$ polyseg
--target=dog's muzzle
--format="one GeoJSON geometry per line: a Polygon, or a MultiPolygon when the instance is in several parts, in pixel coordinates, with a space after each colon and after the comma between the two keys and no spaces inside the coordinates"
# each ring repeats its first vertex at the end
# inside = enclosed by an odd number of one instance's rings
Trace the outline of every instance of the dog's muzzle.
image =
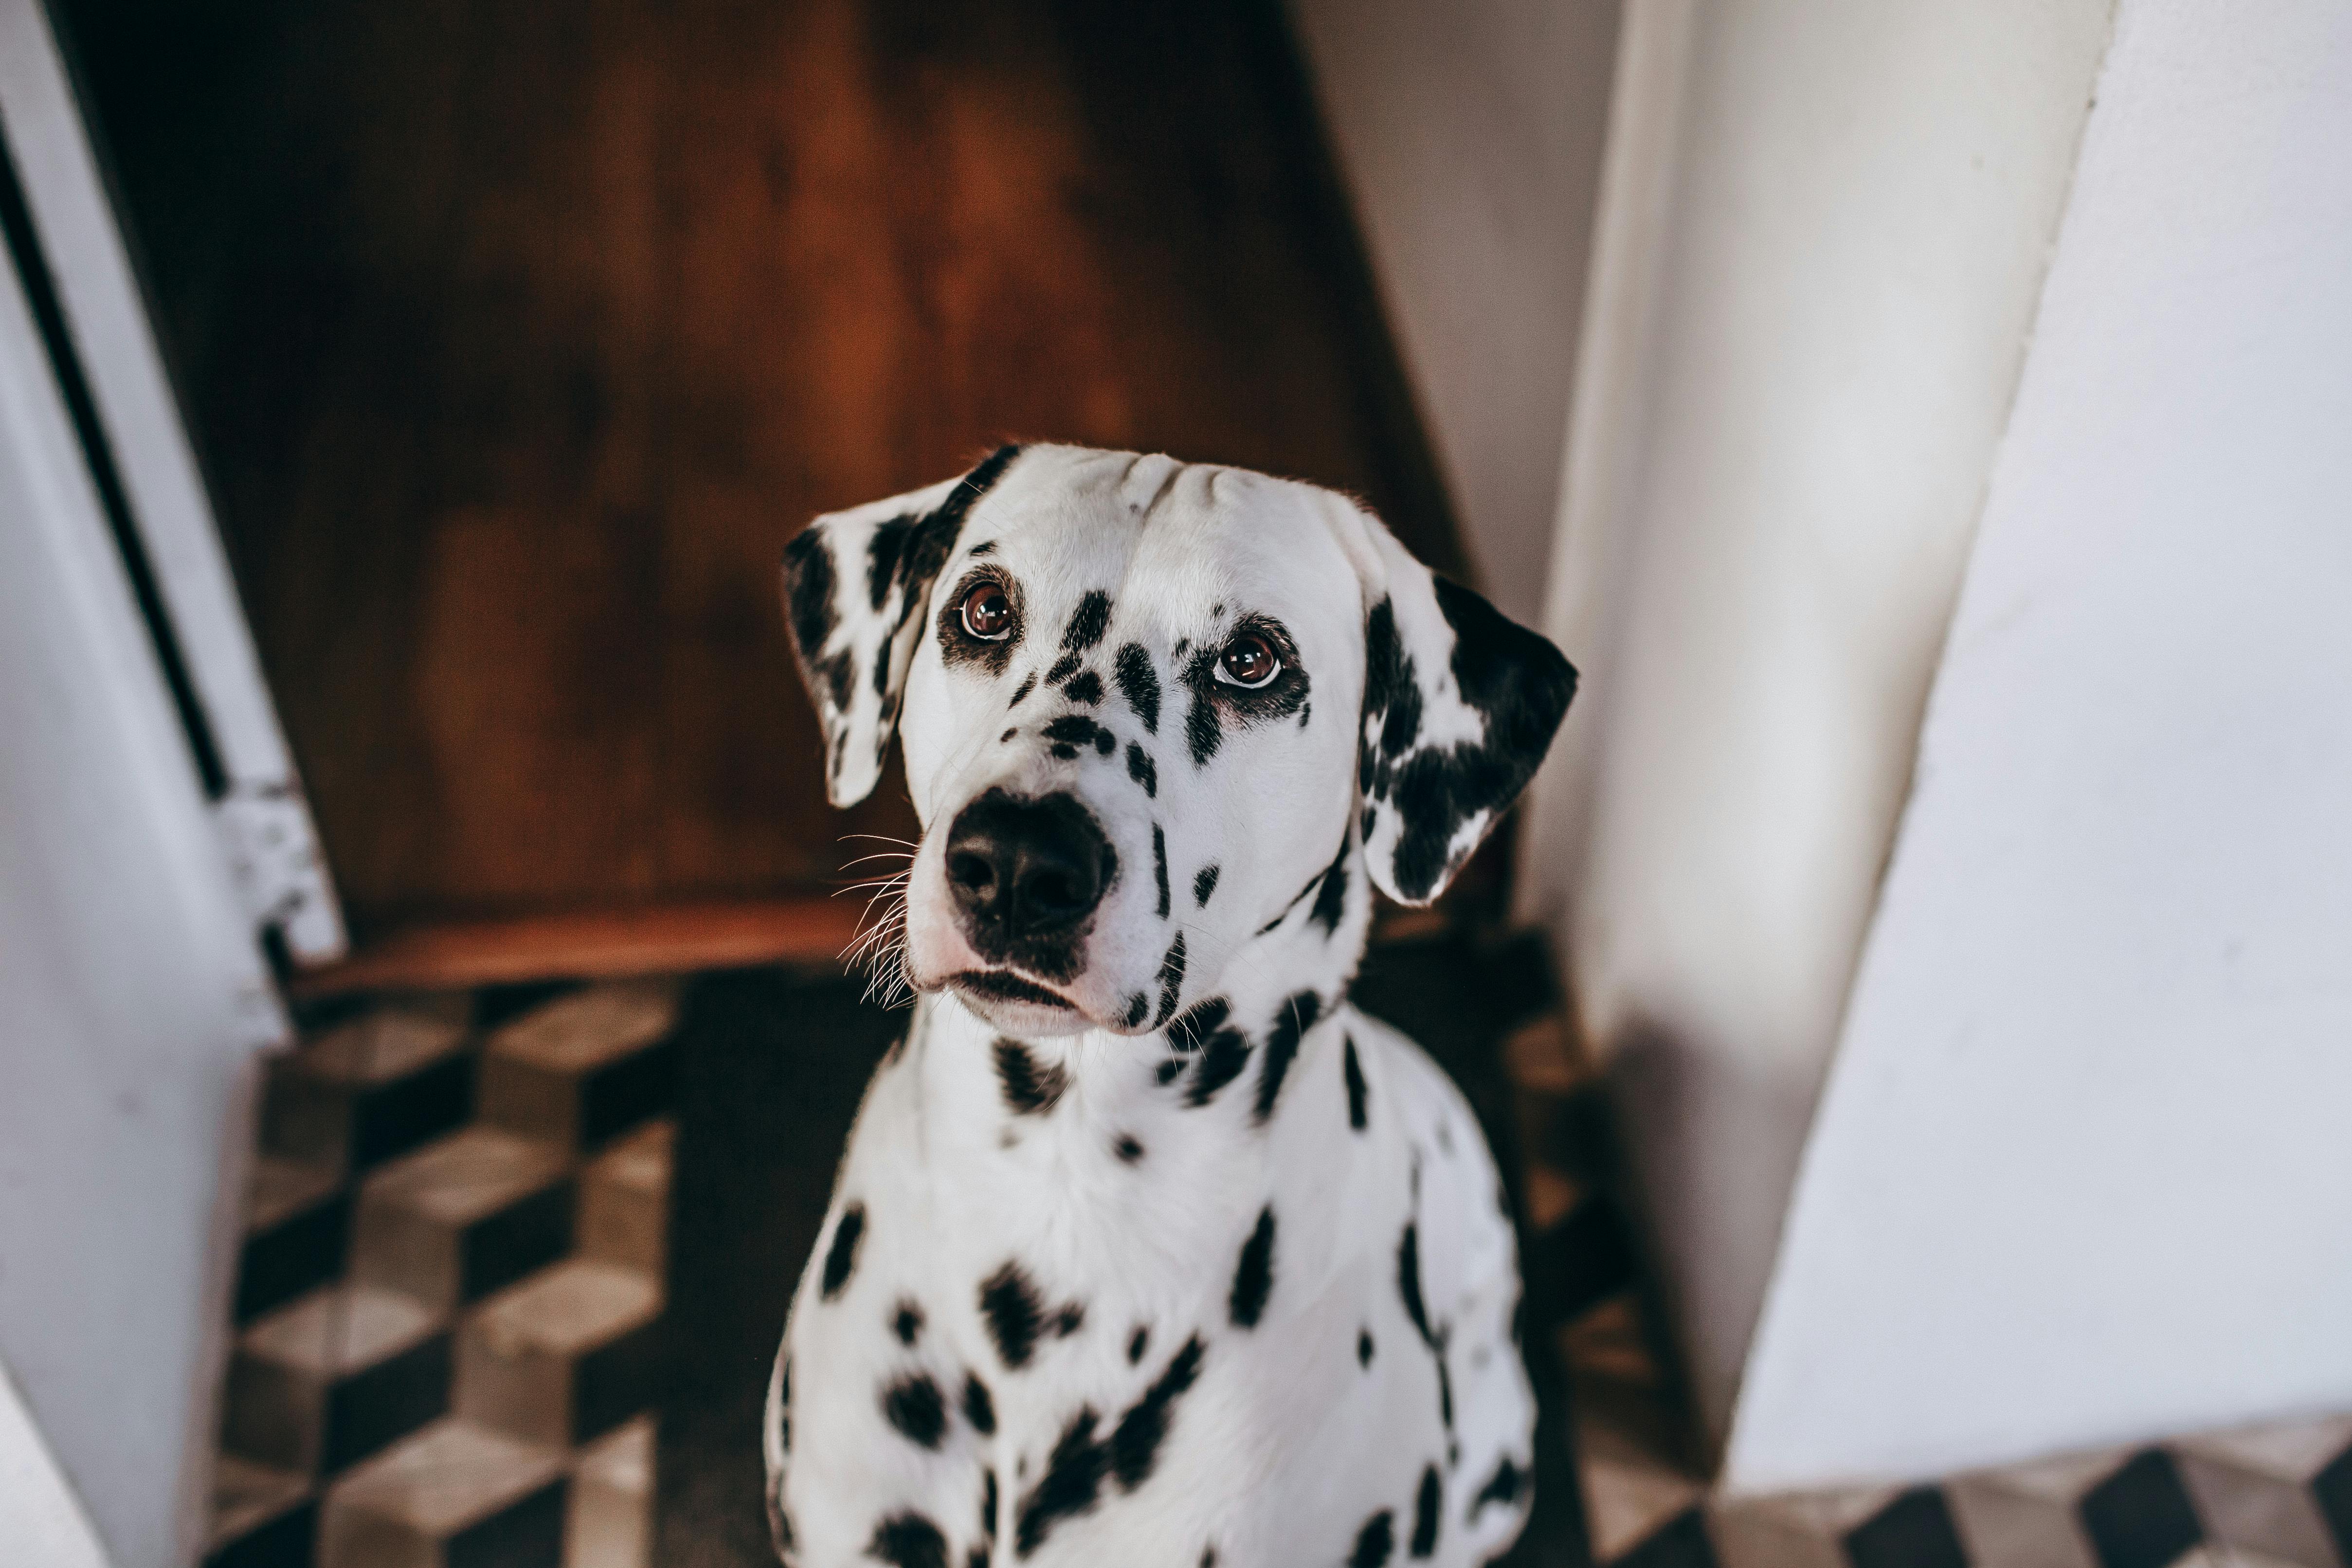
{"type": "Polygon", "coordinates": [[[1083,968],[1082,942],[1092,915],[1117,876],[1117,857],[1092,814],[1067,792],[1024,800],[992,789],[966,806],[952,821],[944,849],[944,869],[962,932],[974,951],[990,962],[1014,965],[1049,980],[1068,981],[1083,968]]]}

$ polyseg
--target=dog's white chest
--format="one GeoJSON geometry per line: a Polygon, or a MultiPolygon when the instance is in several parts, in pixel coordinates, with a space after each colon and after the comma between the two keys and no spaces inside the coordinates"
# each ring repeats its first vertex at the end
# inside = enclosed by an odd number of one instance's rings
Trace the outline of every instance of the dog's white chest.
{"type": "Polygon", "coordinates": [[[1515,1536],[1526,1505],[1533,1406],[1510,1330],[1518,1288],[1509,1224],[1485,1143],[1457,1092],[1409,1040],[1345,1008],[1298,1033],[1271,1087],[1264,1042],[1222,1082],[1208,1052],[1168,1059],[1149,1041],[1088,1036],[1073,1071],[1046,1051],[996,1040],[959,1007],[928,1003],[907,1046],[877,1074],[853,1134],[831,1215],[794,1302],[770,1410],[770,1483],[799,1563],[946,1563],[1480,1562],[1515,1536]]]}

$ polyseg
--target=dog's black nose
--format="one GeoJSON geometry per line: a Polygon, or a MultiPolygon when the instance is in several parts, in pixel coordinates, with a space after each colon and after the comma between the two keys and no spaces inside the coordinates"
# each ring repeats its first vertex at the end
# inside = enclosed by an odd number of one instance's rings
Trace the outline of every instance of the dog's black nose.
{"type": "Polygon", "coordinates": [[[1090,812],[1066,792],[1024,800],[992,789],[967,806],[952,822],[945,853],[945,872],[969,929],[1003,941],[1067,934],[1096,908],[1106,891],[1117,862],[1090,812]]]}

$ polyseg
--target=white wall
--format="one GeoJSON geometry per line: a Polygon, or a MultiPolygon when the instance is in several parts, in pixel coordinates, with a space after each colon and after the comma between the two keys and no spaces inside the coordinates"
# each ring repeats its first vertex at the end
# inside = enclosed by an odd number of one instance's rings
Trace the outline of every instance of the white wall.
{"type": "Polygon", "coordinates": [[[52,1568],[106,1568],[106,1559],[87,1518],[26,1409],[5,1364],[0,1362],[0,1537],[22,1561],[52,1568]]]}
{"type": "Polygon", "coordinates": [[[1558,487],[1619,0],[1292,0],[1291,10],[1405,363],[1481,585],[1513,617],[1532,624],[1538,614],[1558,487]]]}
{"type": "Polygon", "coordinates": [[[1545,624],[1590,676],[1539,788],[1524,843],[1523,907],[1554,921],[1593,1041],[1612,1060],[1657,1254],[1705,1423],[1718,1441],[1726,1430],[1786,1203],[1911,765],[1919,712],[2017,373],[2106,32],[2110,0],[1821,0],[1797,6],[1771,0],[1631,0],[1563,520],[1545,624]]]}
{"type": "Polygon", "coordinates": [[[2334,0],[2283,0],[2259,9],[2123,0],[2026,369],[1924,731],[1916,781],[1801,1184],[1729,1454],[1732,1481],[1754,1488],[1909,1473],[2290,1413],[2352,1408],[2352,9],[2334,0]]]}
{"type": "Polygon", "coordinates": [[[243,1151],[243,1092],[256,1047],[278,1033],[278,1011],[121,568],[84,473],[12,271],[0,259],[0,1354],[119,1568],[161,1568],[193,1557],[217,1349],[210,1326],[225,1322],[230,1203],[222,1202],[224,1151],[243,1151]]]}

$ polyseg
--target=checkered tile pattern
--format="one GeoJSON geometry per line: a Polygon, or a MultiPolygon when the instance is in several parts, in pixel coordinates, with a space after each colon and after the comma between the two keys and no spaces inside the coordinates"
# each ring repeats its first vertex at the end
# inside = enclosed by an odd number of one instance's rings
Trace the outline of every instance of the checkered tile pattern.
{"type": "Polygon", "coordinates": [[[1621,1211],[1609,1196],[1616,1164],[1606,1099],[1564,1019],[1553,1016],[1519,1031],[1506,1047],[1528,1166],[1524,1175],[1534,1239],[1528,1252],[1531,1307],[1555,1335],[1574,1388],[1581,1479],[1595,1560],[1606,1568],[2352,1568],[2352,1416],[2303,1421],[2049,1459],[1917,1486],[1739,1499],[1714,1496],[1703,1478],[1679,1395],[1656,1348],[1665,1343],[1641,1284],[1621,1211]]]}
{"type": "Polygon", "coordinates": [[[270,1066],[240,1267],[206,1568],[643,1568],[648,1560],[656,1383],[660,1364],[672,1128],[668,1120],[677,992],[667,984],[638,983],[577,989],[505,1018],[509,998],[442,997],[386,1001],[321,1030],[270,1066]]]}

